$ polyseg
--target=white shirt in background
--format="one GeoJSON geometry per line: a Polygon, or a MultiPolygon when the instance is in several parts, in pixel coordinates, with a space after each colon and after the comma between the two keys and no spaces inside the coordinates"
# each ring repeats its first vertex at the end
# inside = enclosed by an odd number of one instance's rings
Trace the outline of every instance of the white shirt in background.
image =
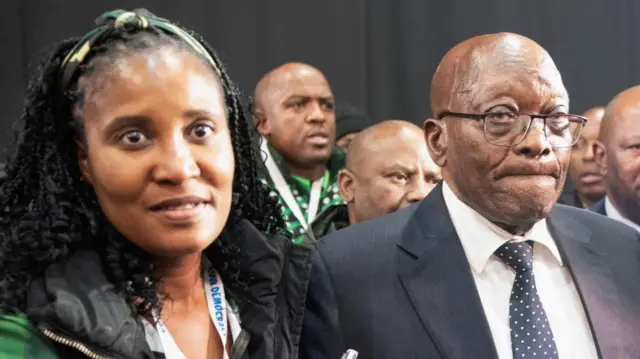
{"type": "Polygon", "coordinates": [[[608,196],[605,199],[605,210],[607,217],[614,219],[623,223],[635,229],[640,232],[640,226],[634,222],[630,220],[625,217],[618,211],[610,200],[608,196]]]}

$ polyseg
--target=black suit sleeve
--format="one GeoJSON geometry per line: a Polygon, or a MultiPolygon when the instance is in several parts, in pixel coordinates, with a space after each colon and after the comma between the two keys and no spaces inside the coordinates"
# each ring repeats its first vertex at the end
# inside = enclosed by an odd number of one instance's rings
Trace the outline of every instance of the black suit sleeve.
{"type": "Polygon", "coordinates": [[[323,261],[319,249],[314,255],[310,282],[306,302],[306,310],[304,315],[300,349],[300,359],[339,359],[347,349],[345,344],[339,317],[339,311],[332,285],[330,275],[323,261]]]}

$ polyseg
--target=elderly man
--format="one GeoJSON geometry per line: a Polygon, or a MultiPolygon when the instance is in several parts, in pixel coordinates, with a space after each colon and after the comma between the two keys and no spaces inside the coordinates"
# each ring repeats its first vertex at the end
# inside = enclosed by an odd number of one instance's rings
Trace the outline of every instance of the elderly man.
{"type": "Polygon", "coordinates": [[[346,160],[346,168],[339,173],[340,192],[346,203],[335,205],[314,223],[314,237],[319,238],[334,230],[343,228],[350,224],[381,217],[422,200],[441,179],[440,169],[430,158],[421,128],[409,122],[397,120],[388,120],[373,126],[361,132],[352,140],[346,160]]]}
{"type": "Polygon", "coordinates": [[[288,228],[298,242],[305,238],[305,232],[317,216],[332,205],[344,202],[338,192],[337,175],[344,165],[344,153],[334,146],[335,134],[335,114],[333,94],[327,80],[319,70],[307,64],[289,63],[275,69],[263,77],[256,86],[254,98],[254,121],[260,134],[265,140],[262,145],[263,152],[266,156],[264,179],[274,190],[273,195],[277,197],[283,206],[285,220],[288,228]]]}
{"type": "Polygon", "coordinates": [[[508,358],[536,359],[541,358],[640,358],[640,286],[636,283],[640,268],[640,237],[633,229],[588,211],[555,204],[565,182],[571,147],[578,139],[586,118],[568,114],[568,97],[560,75],[548,53],[532,40],[513,34],[504,33],[475,37],[458,45],[446,54],[433,76],[430,104],[435,117],[424,122],[425,136],[432,159],[442,168],[443,182],[420,203],[375,220],[354,225],[323,238],[315,255],[303,328],[301,349],[303,359],[336,358],[348,348],[357,350],[364,359],[423,358],[427,359],[508,358]]]}
{"type": "Polygon", "coordinates": [[[587,118],[588,121],[578,141],[573,147],[571,153],[571,159],[569,169],[569,176],[571,184],[573,184],[573,192],[575,205],[585,208],[589,208],[605,196],[604,180],[595,161],[594,150],[594,145],[598,138],[600,131],[601,121],[605,111],[605,107],[594,107],[585,112],[583,116],[587,118]]]}
{"type": "Polygon", "coordinates": [[[605,176],[606,190],[606,197],[593,206],[591,210],[622,222],[640,231],[640,121],[640,85],[626,90],[615,97],[608,105],[602,122],[600,135],[595,148],[595,157],[601,168],[601,173],[605,176]]]}

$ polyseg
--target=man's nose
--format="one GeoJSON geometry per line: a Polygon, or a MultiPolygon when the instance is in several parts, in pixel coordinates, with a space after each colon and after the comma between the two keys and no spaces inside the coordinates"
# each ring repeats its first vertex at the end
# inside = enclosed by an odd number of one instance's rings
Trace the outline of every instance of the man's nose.
{"type": "Polygon", "coordinates": [[[546,133],[546,127],[544,119],[540,118],[534,118],[527,133],[521,142],[514,146],[514,148],[519,154],[534,158],[544,156],[550,154],[553,149],[546,133]]]}
{"type": "Polygon", "coordinates": [[[307,121],[312,122],[325,122],[327,117],[327,116],[324,109],[322,104],[316,101],[315,101],[310,104],[310,107],[309,112],[307,117],[307,121]]]}
{"type": "Polygon", "coordinates": [[[595,160],[594,153],[594,143],[590,141],[589,142],[589,143],[585,145],[585,148],[583,158],[586,161],[593,161],[595,160]]]}
{"type": "Polygon", "coordinates": [[[419,201],[425,198],[426,196],[431,190],[434,186],[427,181],[423,179],[415,181],[413,185],[410,189],[406,196],[407,202],[412,203],[419,201]]]}

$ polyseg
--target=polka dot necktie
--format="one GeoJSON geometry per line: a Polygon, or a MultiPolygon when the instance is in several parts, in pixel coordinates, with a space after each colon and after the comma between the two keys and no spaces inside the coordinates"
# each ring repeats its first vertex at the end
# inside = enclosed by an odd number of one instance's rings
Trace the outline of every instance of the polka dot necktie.
{"type": "Polygon", "coordinates": [[[552,331],[538,294],[535,283],[533,269],[533,241],[513,242],[504,244],[496,251],[496,255],[505,263],[515,271],[516,275],[510,298],[509,318],[512,349],[514,359],[558,359],[557,349],[552,331]]]}

